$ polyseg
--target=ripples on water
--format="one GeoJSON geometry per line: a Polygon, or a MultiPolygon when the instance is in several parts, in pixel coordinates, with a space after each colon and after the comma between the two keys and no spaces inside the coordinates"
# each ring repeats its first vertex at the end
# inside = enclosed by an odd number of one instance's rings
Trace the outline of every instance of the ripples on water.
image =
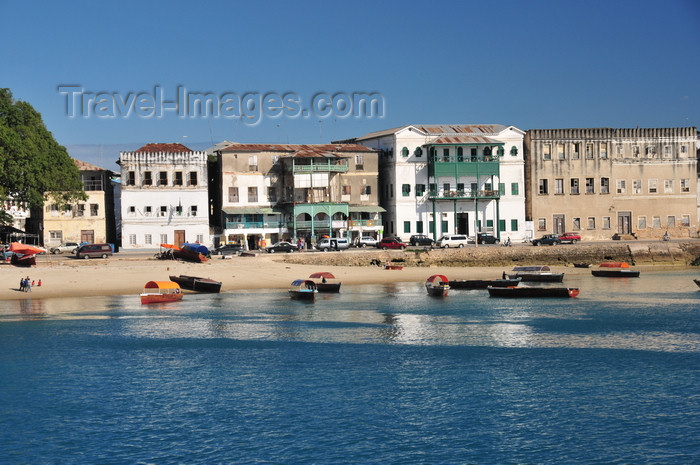
{"type": "Polygon", "coordinates": [[[344,287],[340,295],[321,295],[314,304],[290,301],[284,291],[235,292],[218,295],[187,295],[182,303],[141,307],[136,296],[0,302],[0,313],[0,463],[141,463],[148,464],[203,463],[363,463],[392,464],[419,463],[696,463],[700,448],[700,401],[698,367],[700,348],[700,293],[688,273],[645,274],[638,280],[610,280],[579,277],[566,284],[583,289],[578,299],[510,300],[490,299],[485,291],[452,291],[447,299],[430,298],[420,283],[344,287]]]}

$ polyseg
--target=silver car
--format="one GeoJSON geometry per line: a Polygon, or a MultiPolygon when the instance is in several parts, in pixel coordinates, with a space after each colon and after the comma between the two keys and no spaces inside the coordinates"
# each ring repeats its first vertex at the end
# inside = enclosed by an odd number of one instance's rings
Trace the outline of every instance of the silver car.
{"type": "Polygon", "coordinates": [[[74,242],[66,242],[56,246],[50,247],[49,251],[53,254],[60,254],[65,252],[68,253],[75,254],[75,253],[79,247],[79,244],[74,242]]]}

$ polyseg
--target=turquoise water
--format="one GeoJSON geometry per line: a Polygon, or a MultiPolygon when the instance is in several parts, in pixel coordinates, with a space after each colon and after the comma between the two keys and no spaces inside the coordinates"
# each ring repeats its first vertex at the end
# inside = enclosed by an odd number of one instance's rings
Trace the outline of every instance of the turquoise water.
{"type": "Polygon", "coordinates": [[[452,291],[446,300],[427,296],[422,284],[344,286],[339,295],[320,295],[315,304],[290,300],[284,290],[227,293],[216,295],[186,295],[183,302],[158,306],[141,306],[137,296],[11,301],[0,301],[0,464],[308,464],[359,463],[364,464],[697,463],[700,452],[700,293],[689,272],[645,273],[638,279],[567,278],[566,284],[582,288],[577,299],[504,300],[489,298],[486,291],[452,291]]]}

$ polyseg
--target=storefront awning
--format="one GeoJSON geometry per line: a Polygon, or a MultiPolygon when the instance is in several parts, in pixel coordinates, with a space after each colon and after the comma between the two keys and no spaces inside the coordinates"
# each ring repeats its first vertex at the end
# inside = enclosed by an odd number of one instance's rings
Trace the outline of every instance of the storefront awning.
{"type": "Polygon", "coordinates": [[[383,208],[377,205],[366,205],[364,206],[349,206],[349,212],[353,213],[354,212],[361,212],[378,213],[382,213],[387,211],[383,208]]]}

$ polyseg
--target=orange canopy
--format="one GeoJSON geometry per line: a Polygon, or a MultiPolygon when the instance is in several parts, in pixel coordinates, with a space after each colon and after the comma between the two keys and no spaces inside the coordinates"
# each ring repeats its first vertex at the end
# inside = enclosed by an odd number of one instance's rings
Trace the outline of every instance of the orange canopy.
{"type": "Polygon", "coordinates": [[[176,250],[181,250],[180,248],[174,245],[170,244],[161,243],[160,246],[162,247],[171,249],[176,250]]]}
{"type": "Polygon", "coordinates": [[[601,263],[600,266],[602,268],[629,268],[630,266],[628,263],[624,262],[604,262],[606,263],[601,263]]]}
{"type": "Polygon", "coordinates": [[[11,242],[9,249],[10,251],[25,255],[33,255],[45,252],[45,250],[40,248],[29,245],[24,244],[17,242],[11,242]]]}
{"type": "Polygon", "coordinates": [[[150,281],[145,285],[145,289],[178,289],[181,287],[177,283],[170,281],[150,281]]]}

